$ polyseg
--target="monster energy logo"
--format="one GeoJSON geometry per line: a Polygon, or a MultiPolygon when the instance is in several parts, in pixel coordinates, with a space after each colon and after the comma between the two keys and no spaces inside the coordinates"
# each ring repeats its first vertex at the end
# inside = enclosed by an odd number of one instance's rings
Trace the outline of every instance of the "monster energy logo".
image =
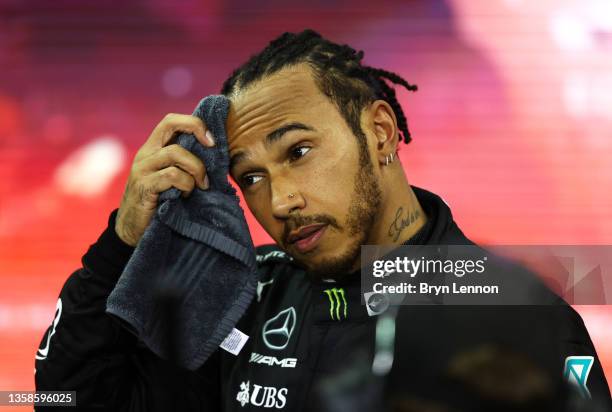
{"type": "Polygon", "coordinates": [[[333,288],[324,290],[324,293],[328,296],[330,303],[330,316],[332,320],[341,320],[341,306],[343,309],[342,313],[345,320],[347,317],[347,302],[345,297],[345,293],[343,288],[333,288]]]}

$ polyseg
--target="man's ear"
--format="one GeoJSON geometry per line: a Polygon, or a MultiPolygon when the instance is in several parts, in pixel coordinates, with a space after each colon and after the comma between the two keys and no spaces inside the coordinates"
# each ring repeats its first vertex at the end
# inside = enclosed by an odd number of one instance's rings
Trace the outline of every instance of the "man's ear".
{"type": "Polygon", "coordinates": [[[370,125],[374,133],[376,140],[376,151],[379,164],[385,164],[390,156],[396,156],[398,141],[399,137],[398,133],[397,120],[394,112],[390,105],[385,100],[375,100],[369,107],[369,112],[371,121],[370,125]]]}

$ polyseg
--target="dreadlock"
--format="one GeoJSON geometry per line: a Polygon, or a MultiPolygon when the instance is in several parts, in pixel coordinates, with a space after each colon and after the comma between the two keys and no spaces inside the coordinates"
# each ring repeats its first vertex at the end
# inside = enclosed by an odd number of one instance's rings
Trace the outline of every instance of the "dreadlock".
{"type": "Polygon", "coordinates": [[[400,85],[411,91],[416,91],[418,86],[410,84],[399,75],[385,70],[362,65],[363,51],[358,52],[347,45],[340,45],[329,41],[313,30],[308,29],[296,34],[287,32],[270,42],[264,50],[254,55],[244,64],[235,70],[222,86],[221,93],[227,96],[242,88],[246,87],[252,83],[276,72],[283,68],[305,62],[312,68],[316,83],[322,92],[332,100],[356,136],[361,137],[361,144],[365,146],[365,136],[360,125],[361,110],[368,104],[378,99],[386,101],[392,108],[396,116],[401,140],[408,144],[411,140],[406,118],[396,96],[395,90],[387,82],[400,85]]]}

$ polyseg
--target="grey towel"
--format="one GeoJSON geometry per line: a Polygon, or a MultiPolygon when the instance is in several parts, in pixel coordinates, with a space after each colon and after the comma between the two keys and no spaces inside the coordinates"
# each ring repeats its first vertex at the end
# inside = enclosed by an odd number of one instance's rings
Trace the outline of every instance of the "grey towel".
{"type": "Polygon", "coordinates": [[[193,370],[201,366],[231,331],[250,303],[255,293],[257,281],[255,251],[244,215],[234,188],[228,183],[229,159],[225,123],[230,102],[225,96],[207,96],[199,104],[193,114],[203,119],[215,139],[216,147],[206,148],[190,134],[181,134],[176,142],[204,160],[211,187],[207,190],[195,189],[188,198],[182,198],[178,189],[173,188],[160,194],[157,212],[145,232],[107,301],[106,312],[119,318],[145,345],[162,358],[169,359],[181,366],[193,370]]]}

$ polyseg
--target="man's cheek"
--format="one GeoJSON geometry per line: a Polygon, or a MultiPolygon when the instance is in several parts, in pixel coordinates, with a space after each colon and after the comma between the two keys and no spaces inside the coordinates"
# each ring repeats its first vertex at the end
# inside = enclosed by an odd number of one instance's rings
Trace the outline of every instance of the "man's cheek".
{"type": "Polygon", "coordinates": [[[282,225],[279,225],[275,220],[271,213],[271,208],[261,207],[250,204],[247,201],[247,205],[251,213],[255,219],[264,230],[276,243],[281,244],[283,229],[282,225]]]}

